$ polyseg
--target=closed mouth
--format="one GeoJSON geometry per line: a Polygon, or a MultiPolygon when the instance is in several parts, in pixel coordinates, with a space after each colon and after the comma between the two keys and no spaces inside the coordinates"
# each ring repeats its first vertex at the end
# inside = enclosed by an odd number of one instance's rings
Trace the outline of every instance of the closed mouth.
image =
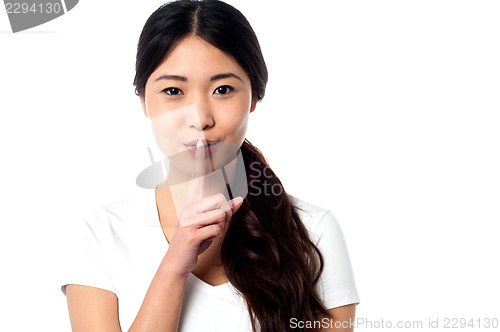
{"type": "MultiPolygon", "coordinates": [[[[219,141],[208,141],[202,140],[203,143],[205,148],[205,152],[211,153],[211,152],[213,148],[219,141]]],[[[188,143],[190,144],[184,144],[187,150],[193,153],[196,151],[197,145],[198,140],[194,140],[190,142],[188,143]]]]}

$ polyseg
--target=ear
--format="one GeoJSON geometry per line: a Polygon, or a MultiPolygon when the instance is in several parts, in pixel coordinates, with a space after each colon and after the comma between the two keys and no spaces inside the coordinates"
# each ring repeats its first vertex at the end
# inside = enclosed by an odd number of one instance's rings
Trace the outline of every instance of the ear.
{"type": "Polygon", "coordinates": [[[258,99],[256,98],[255,97],[252,101],[250,109],[250,113],[251,113],[255,110],[258,99]]]}
{"type": "Polygon", "coordinates": [[[145,101],[145,97],[144,95],[140,95],[141,104],[143,109],[144,114],[148,119],[149,117],[145,101]]]}

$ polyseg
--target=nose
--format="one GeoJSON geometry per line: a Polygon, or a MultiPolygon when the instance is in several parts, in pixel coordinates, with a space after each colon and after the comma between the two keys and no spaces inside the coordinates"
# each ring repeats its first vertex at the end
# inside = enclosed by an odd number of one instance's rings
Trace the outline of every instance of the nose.
{"type": "Polygon", "coordinates": [[[187,118],[187,126],[196,128],[196,129],[201,131],[208,128],[215,126],[215,121],[213,115],[213,111],[212,106],[209,101],[201,97],[199,97],[192,101],[195,106],[196,112],[192,112],[192,115],[187,118]]]}

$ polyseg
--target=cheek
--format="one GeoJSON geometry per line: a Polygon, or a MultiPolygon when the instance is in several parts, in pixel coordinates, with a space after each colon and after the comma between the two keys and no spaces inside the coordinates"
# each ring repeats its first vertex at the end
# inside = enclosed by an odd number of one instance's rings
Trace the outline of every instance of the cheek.
{"type": "Polygon", "coordinates": [[[235,143],[238,143],[239,138],[244,137],[245,135],[248,122],[249,112],[245,110],[237,110],[233,109],[221,115],[219,122],[219,127],[229,139],[235,143]]]}
{"type": "Polygon", "coordinates": [[[249,114],[250,108],[250,98],[242,98],[229,107],[226,107],[220,115],[219,120],[220,127],[228,137],[235,143],[242,143],[245,136],[248,123],[249,114]]]}
{"type": "Polygon", "coordinates": [[[146,94],[146,107],[150,118],[155,118],[163,114],[164,112],[163,108],[161,104],[158,99],[158,98],[151,97],[150,95],[146,94]]]}
{"type": "Polygon", "coordinates": [[[163,114],[155,117],[151,119],[151,124],[154,138],[158,146],[165,156],[170,156],[178,152],[179,146],[177,142],[179,141],[179,128],[181,128],[185,121],[185,117],[181,115],[174,112],[167,112],[163,114]]]}
{"type": "Polygon", "coordinates": [[[249,113],[246,113],[240,120],[237,124],[237,126],[235,130],[235,133],[238,140],[238,143],[242,143],[244,138],[246,135],[247,128],[248,124],[249,113]]]}

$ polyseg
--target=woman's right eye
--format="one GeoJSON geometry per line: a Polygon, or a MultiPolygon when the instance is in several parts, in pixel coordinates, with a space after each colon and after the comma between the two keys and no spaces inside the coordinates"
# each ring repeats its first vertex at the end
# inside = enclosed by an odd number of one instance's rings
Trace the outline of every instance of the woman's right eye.
{"type": "Polygon", "coordinates": [[[182,90],[181,90],[178,88],[172,87],[170,87],[163,90],[161,91],[169,95],[174,96],[181,95],[183,94],[182,90]]]}

